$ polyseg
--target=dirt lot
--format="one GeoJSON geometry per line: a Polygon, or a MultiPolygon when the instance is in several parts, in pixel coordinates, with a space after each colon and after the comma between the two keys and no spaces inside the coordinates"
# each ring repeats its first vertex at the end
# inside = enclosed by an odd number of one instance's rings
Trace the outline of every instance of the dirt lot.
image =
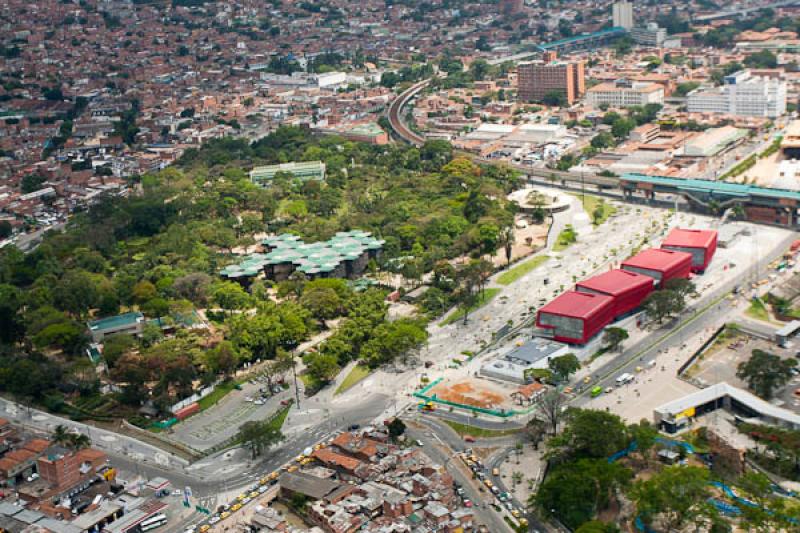
{"type": "Polygon", "coordinates": [[[510,396],[512,389],[507,389],[497,384],[485,380],[466,378],[454,383],[442,382],[428,392],[440,399],[462,404],[489,409],[513,409],[515,405],[510,396]]]}

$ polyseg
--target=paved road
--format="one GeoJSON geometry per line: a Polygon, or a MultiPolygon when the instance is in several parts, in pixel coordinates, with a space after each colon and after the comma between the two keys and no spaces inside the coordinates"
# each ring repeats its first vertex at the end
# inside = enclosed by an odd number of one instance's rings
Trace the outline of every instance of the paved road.
{"type": "Polygon", "coordinates": [[[424,445],[424,452],[434,461],[442,465],[464,489],[466,495],[473,503],[477,522],[487,526],[492,533],[511,532],[510,527],[506,524],[501,515],[489,508],[486,502],[492,500],[485,491],[482,492],[475,480],[463,469],[463,463],[459,464],[460,460],[447,445],[445,445],[429,432],[419,430],[409,425],[407,432],[407,436],[412,439],[421,441],[424,445]]]}
{"type": "MultiPolygon", "coordinates": [[[[599,385],[604,388],[614,386],[616,377],[625,372],[634,373],[637,366],[657,358],[658,354],[672,346],[683,344],[684,340],[701,333],[707,327],[719,316],[730,312],[736,307],[736,302],[724,297],[737,286],[744,286],[762,277],[768,264],[780,257],[792,242],[796,239],[796,235],[790,235],[771,251],[763,255],[759,260],[757,269],[750,269],[741,277],[732,279],[722,284],[713,291],[701,298],[691,306],[689,310],[684,312],[682,317],[663,327],[623,352],[621,356],[601,367],[595,374],[600,378],[593,381],[593,386],[599,385]],[[761,272],[762,276],[756,276],[755,272],[761,272]]],[[[590,399],[587,389],[572,401],[573,405],[580,406],[585,405],[590,399]]]]}

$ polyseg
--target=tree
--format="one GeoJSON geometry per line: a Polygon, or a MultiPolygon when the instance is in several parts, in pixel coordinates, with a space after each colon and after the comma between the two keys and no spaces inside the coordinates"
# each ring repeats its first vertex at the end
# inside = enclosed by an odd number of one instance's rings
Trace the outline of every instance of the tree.
{"type": "Polygon", "coordinates": [[[551,430],[553,434],[557,433],[558,427],[563,415],[563,408],[565,405],[565,399],[561,393],[555,389],[550,389],[542,395],[539,405],[546,422],[550,425],[551,430]]]}
{"type": "Polygon", "coordinates": [[[575,533],[619,533],[620,530],[618,526],[597,520],[591,520],[580,525],[575,531],[575,533]]]}
{"type": "Polygon", "coordinates": [[[630,441],[626,425],[618,415],[604,411],[585,409],[572,408],[566,411],[565,420],[565,425],[561,434],[551,439],[547,446],[552,450],[552,455],[563,458],[580,458],[584,457],[604,460],[613,454],[627,447],[630,441]]]}
{"type": "Polygon", "coordinates": [[[678,293],[664,289],[652,293],[643,301],[643,307],[650,318],[660,323],[666,318],[680,312],[685,307],[685,302],[681,300],[678,293]]]}
{"type": "Polygon", "coordinates": [[[515,242],[515,232],[513,226],[507,226],[501,230],[499,238],[499,242],[504,249],[507,261],[507,265],[511,265],[510,264],[512,257],[513,246],[515,242]]]}
{"type": "Polygon", "coordinates": [[[707,512],[706,501],[710,496],[709,482],[709,473],[707,469],[693,466],[671,466],[665,468],[648,479],[636,482],[632,488],[631,495],[637,507],[637,511],[646,523],[651,523],[658,515],[662,516],[666,525],[665,530],[671,531],[679,528],[684,524],[694,520],[707,512]]]}
{"type": "Polygon", "coordinates": [[[226,340],[221,342],[213,348],[205,352],[204,364],[209,373],[214,375],[221,374],[227,378],[237,368],[239,356],[235,346],[232,342],[226,340]]]}
{"type": "Polygon", "coordinates": [[[395,440],[401,435],[403,435],[406,429],[406,426],[400,418],[396,417],[389,423],[388,428],[389,434],[392,439],[395,440]]]}
{"type": "Polygon", "coordinates": [[[608,148],[615,145],[615,141],[614,136],[607,132],[601,132],[591,139],[590,143],[593,148],[601,149],[608,148]]]}
{"type": "Polygon", "coordinates": [[[23,194],[27,194],[41,189],[46,179],[44,176],[37,174],[26,174],[22,179],[20,183],[20,189],[23,194]]]}
{"type": "Polygon", "coordinates": [[[91,440],[89,436],[85,434],[77,433],[70,433],[69,438],[67,442],[67,447],[75,451],[88,448],[91,446],[91,440]]]}
{"type": "Polygon", "coordinates": [[[647,462],[647,453],[655,444],[659,434],[657,428],[650,423],[647,419],[643,419],[637,424],[632,424],[628,426],[628,431],[632,440],[636,442],[636,450],[647,462]]]}
{"type": "Polygon", "coordinates": [[[312,316],[321,321],[324,327],[326,321],[341,314],[342,310],[342,302],[336,291],[327,287],[307,287],[300,298],[300,304],[311,312],[312,316]]]}
{"type": "Polygon", "coordinates": [[[636,126],[636,122],[629,118],[619,118],[612,123],[612,128],[611,132],[614,137],[621,140],[627,138],[630,133],[636,126]]]}
{"type": "Polygon", "coordinates": [[[765,400],[771,399],[775,391],[786,384],[792,377],[792,370],[799,362],[793,358],[783,359],[778,356],[759,349],[755,349],[748,360],[737,365],[737,377],[745,381],[750,389],[765,400]]]}
{"type": "Polygon", "coordinates": [[[251,301],[250,295],[237,283],[228,281],[217,282],[212,293],[212,299],[223,309],[229,311],[237,309],[242,309],[250,305],[251,301]]]}
{"type": "Polygon", "coordinates": [[[338,363],[335,357],[326,354],[318,353],[310,353],[304,356],[304,361],[306,365],[306,372],[315,379],[324,384],[329,382],[334,379],[340,370],[338,363]]]}
{"type": "Polygon", "coordinates": [[[51,441],[56,445],[66,447],[70,440],[71,434],[66,426],[62,424],[60,424],[55,427],[53,432],[51,435],[51,441]]]}
{"type": "Polygon", "coordinates": [[[555,90],[546,93],[542,98],[541,102],[546,105],[551,106],[563,107],[567,105],[567,100],[566,96],[563,91],[555,90]]]}
{"type": "Polygon", "coordinates": [[[574,354],[570,353],[561,356],[552,358],[548,360],[548,366],[556,377],[558,381],[564,382],[568,380],[571,375],[581,368],[580,362],[574,354]]]}
{"type": "Polygon", "coordinates": [[[614,351],[620,350],[623,342],[629,338],[629,334],[626,329],[618,327],[609,327],[604,331],[603,341],[607,346],[609,350],[614,351]]]}
{"type": "Polygon", "coordinates": [[[282,440],[283,436],[279,430],[268,420],[263,421],[248,421],[241,425],[235,439],[251,450],[253,460],[254,459],[282,440]]]}
{"type": "Polygon", "coordinates": [[[524,431],[527,436],[535,448],[538,449],[538,445],[546,433],[547,430],[545,421],[535,417],[529,420],[526,424],[524,431]]]}
{"type": "Polygon", "coordinates": [[[13,232],[13,227],[10,222],[6,220],[2,220],[0,223],[0,239],[5,239],[11,236],[13,232]]]}
{"type": "Polygon", "coordinates": [[[597,512],[607,508],[616,489],[627,486],[633,473],[618,462],[611,463],[604,459],[584,459],[559,465],[547,476],[537,492],[530,497],[529,505],[539,509],[548,515],[554,515],[568,527],[575,528],[593,518],[597,512]]]}

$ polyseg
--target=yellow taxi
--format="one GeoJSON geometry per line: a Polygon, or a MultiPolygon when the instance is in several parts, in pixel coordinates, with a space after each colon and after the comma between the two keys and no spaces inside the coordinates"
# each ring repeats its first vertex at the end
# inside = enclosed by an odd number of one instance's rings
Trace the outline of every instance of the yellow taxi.
{"type": "Polygon", "coordinates": [[[220,514],[220,519],[223,520],[230,516],[231,513],[227,511],[224,512],[220,514]]]}
{"type": "Polygon", "coordinates": [[[265,476],[261,478],[260,477],[259,484],[262,485],[266,485],[269,481],[269,477],[265,476]]]}
{"type": "Polygon", "coordinates": [[[269,475],[269,479],[272,480],[278,479],[279,473],[278,471],[274,471],[269,475]]]}
{"type": "Polygon", "coordinates": [[[242,493],[243,494],[239,494],[236,499],[240,501],[243,501],[247,496],[246,494],[242,493]]]}
{"type": "Polygon", "coordinates": [[[260,494],[256,491],[254,491],[250,493],[249,496],[251,499],[257,498],[259,495],[260,494]]]}
{"type": "Polygon", "coordinates": [[[511,513],[515,518],[519,518],[520,517],[520,513],[517,509],[513,509],[511,512],[511,513]]]}
{"type": "Polygon", "coordinates": [[[528,525],[528,521],[527,519],[523,517],[518,520],[519,524],[524,527],[528,525]]]}
{"type": "Polygon", "coordinates": [[[287,469],[287,472],[291,473],[297,471],[298,469],[298,468],[295,464],[287,469]]]}
{"type": "Polygon", "coordinates": [[[318,450],[322,449],[325,445],[321,443],[319,443],[314,445],[313,450],[318,450]]]}
{"type": "Polygon", "coordinates": [[[489,480],[488,479],[484,481],[485,486],[491,489],[493,485],[493,483],[489,480]]]}
{"type": "Polygon", "coordinates": [[[299,463],[303,461],[306,458],[305,455],[300,455],[296,457],[295,461],[299,463]]]}
{"type": "Polygon", "coordinates": [[[205,533],[210,530],[210,525],[204,524],[206,525],[202,525],[199,529],[199,533],[205,533]]]}
{"type": "Polygon", "coordinates": [[[242,504],[241,503],[237,503],[233,505],[232,505],[230,509],[231,512],[235,512],[242,508],[242,504]]]}

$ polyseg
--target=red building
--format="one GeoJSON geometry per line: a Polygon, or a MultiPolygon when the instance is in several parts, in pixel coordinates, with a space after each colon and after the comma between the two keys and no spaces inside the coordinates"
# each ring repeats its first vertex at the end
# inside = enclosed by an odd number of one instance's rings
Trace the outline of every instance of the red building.
{"type": "Polygon", "coordinates": [[[607,325],[614,317],[613,313],[614,299],[610,296],[605,295],[573,291],[567,291],[556,298],[539,310],[536,323],[538,327],[552,330],[554,340],[577,344],[584,344],[607,325]]]}
{"type": "Polygon", "coordinates": [[[703,230],[675,228],[669,234],[662,243],[661,248],[663,249],[684,252],[691,254],[692,258],[692,271],[697,272],[704,272],[713,257],[717,247],[717,240],[718,232],[714,230],[703,230]]]}
{"type": "Polygon", "coordinates": [[[688,278],[691,272],[692,264],[692,255],[685,252],[660,249],[647,249],[621,263],[622,270],[646,275],[656,280],[659,285],[671,279],[680,278],[688,278]]]}
{"type": "Polygon", "coordinates": [[[593,277],[576,284],[576,292],[607,295],[613,298],[612,314],[614,318],[621,316],[639,307],[644,299],[654,290],[654,279],[646,275],[619,269],[615,269],[593,277]]]}

